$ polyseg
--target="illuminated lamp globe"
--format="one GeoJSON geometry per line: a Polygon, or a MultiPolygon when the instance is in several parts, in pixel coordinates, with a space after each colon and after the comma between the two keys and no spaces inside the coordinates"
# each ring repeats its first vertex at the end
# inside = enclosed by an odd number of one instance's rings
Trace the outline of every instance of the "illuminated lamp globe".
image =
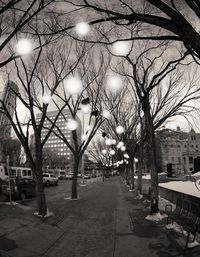
{"type": "Polygon", "coordinates": [[[82,105],[81,107],[81,111],[85,114],[86,114],[90,113],[91,109],[89,105],[82,105]]]}
{"type": "Polygon", "coordinates": [[[121,90],[123,86],[123,82],[121,78],[122,77],[120,77],[116,75],[112,75],[114,76],[110,76],[107,80],[106,87],[110,92],[114,92],[115,93],[121,90]]]}
{"type": "Polygon", "coordinates": [[[81,22],[77,24],[76,23],[75,30],[77,34],[78,35],[82,37],[87,35],[90,29],[90,27],[88,23],[86,22],[81,22]]]}
{"type": "Polygon", "coordinates": [[[77,95],[81,93],[83,89],[83,87],[82,83],[80,79],[75,77],[70,77],[64,80],[64,86],[65,92],[69,94],[70,95],[77,95]]]}
{"type": "Polygon", "coordinates": [[[111,117],[111,113],[107,110],[104,110],[102,114],[103,117],[107,119],[109,119],[111,117]]]}
{"type": "Polygon", "coordinates": [[[110,154],[113,155],[115,155],[115,151],[114,150],[110,150],[110,154]]]}
{"type": "Polygon", "coordinates": [[[110,138],[106,139],[105,144],[108,145],[112,145],[112,139],[108,139],[110,138]]]}
{"type": "Polygon", "coordinates": [[[86,130],[87,132],[91,130],[92,128],[92,126],[91,125],[87,125],[86,130]]]}
{"type": "Polygon", "coordinates": [[[67,129],[71,131],[76,130],[78,127],[78,122],[73,119],[69,119],[71,120],[68,120],[67,125],[67,129]]]}
{"type": "Polygon", "coordinates": [[[125,56],[129,53],[131,49],[130,47],[130,43],[123,41],[118,41],[112,44],[112,50],[113,54],[121,56],[125,56]]]}
{"type": "Polygon", "coordinates": [[[30,40],[28,39],[20,39],[17,43],[15,47],[16,53],[20,55],[26,55],[31,53],[33,49],[33,46],[30,40]]]}
{"type": "Polygon", "coordinates": [[[136,158],[134,158],[134,162],[137,163],[138,161],[138,159],[136,158]]]}
{"type": "Polygon", "coordinates": [[[117,144],[117,148],[122,148],[120,147],[124,146],[124,143],[121,141],[117,144]]]}
{"type": "Polygon", "coordinates": [[[122,134],[124,132],[124,128],[121,126],[117,126],[116,129],[117,134],[122,134]]]}
{"type": "Polygon", "coordinates": [[[121,151],[125,151],[126,149],[125,145],[124,147],[123,145],[121,148],[121,151]]]}
{"type": "Polygon", "coordinates": [[[86,141],[87,139],[87,135],[82,135],[82,141],[86,141]]]}
{"type": "Polygon", "coordinates": [[[114,138],[112,141],[113,146],[114,145],[116,144],[116,140],[114,138]]]}
{"type": "Polygon", "coordinates": [[[43,95],[42,98],[42,102],[45,104],[49,104],[49,103],[51,100],[51,96],[47,94],[48,95],[43,95]]]}
{"type": "Polygon", "coordinates": [[[104,148],[102,151],[103,154],[106,154],[107,152],[106,148],[105,150],[104,148]]]}

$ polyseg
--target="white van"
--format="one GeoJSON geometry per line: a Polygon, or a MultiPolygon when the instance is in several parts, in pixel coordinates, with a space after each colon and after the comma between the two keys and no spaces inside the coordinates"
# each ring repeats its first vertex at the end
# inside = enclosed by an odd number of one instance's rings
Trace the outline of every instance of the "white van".
{"type": "Polygon", "coordinates": [[[0,180],[2,180],[2,181],[7,179],[8,178],[8,174],[7,169],[5,166],[1,165],[0,166],[0,180]]]}
{"type": "Polygon", "coordinates": [[[16,176],[28,178],[32,177],[33,174],[32,173],[31,169],[27,167],[10,167],[10,174],[8,174],[8,172],[6,166],[2,165],[0,165],[0,180],[2,180],[2,181],[7,179],[9,175],[12,177],[18,177],[16,176]]]}

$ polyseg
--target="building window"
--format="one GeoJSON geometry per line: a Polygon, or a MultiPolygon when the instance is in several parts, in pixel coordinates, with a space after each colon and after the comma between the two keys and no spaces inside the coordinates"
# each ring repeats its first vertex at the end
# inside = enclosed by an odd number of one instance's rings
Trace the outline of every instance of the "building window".
{"type": "Polygon", "coordinates": [[[198,148],[198,145],[196,145],[196,148],[198,148]]]}
{"type": "Polygon", "coordinates": [[[174,161],[174,157],[171,157],[171,161],[174,161]]]}
{"type": "Polygon", "coordinates": [[[186,158],[184,156],[183,159],[184,164],[186,164],[186,158]]]}
{"type": "Polygon", "coordinates": [[[178,149],[179,148],[182,146],[178,145],[178,149]]]}
{"type": "Polygon", "coordinates": [[[190,156],[189,159],[189,164],[193,164],[193,157],[190,156]]]}
{"type": "Polygon", "coordinates": [[[192,148],[195,146],[191,145],[191,149],[192,148]]]}
{"type": "Polygon", "coordinates": [[[178,157],[178,164],[181,164],[181,157],[178,157]]]}

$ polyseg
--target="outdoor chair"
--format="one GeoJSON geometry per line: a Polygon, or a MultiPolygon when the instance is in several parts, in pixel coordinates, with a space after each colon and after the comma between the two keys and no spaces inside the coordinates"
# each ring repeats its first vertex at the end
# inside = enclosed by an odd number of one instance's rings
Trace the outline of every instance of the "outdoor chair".
{"type": "Polygon", "coordinates": [[[180,211],[177,215],[173,215],[171,218],[172,224],[176,221],[179,225],[183,225],[181,224],[187,219],[189,211],[190,211],[190,206],[189,202],[185,201],[183,201],[182,207],[180,211]]]}
{"type": "Polygon", "coordinates": [[[182,226],[188,226],[196,223],[198,218],[199,218],[199,209],[197,205],[193,203],[192,203],[190,207],[190,209],[188,213],[186,211],[184,216],[183,214],[182,216],[182,213],[177,221],[178,224],[182,226]]]}
{"type": "Polygon", "coordinates": [[[193,239],[192,242],[195,242],[196,237],[197,233],[200,233],[200,217],[199,215],[196,219],[196,221],[192,224],[188,225],[184,225],[183,228],[186,232],[187,230],[187,235],[185,248],[189,247],[188,246],[189,240],[191,234],[193,235],[193,239]]]}
{"type": "MultiPolygon", "coordinates": [[[[168,214],[167,221],[167,225],[170,219],[172,222],[175,218],[176,216],[177,218],[178,214],[179,216],[182,210],[182,207],[183,203],[181,199],[179,197],[176,202],[176,206],[174,210],[175,211],[173,211],[166,213],[168,214]]],[[[170,208],[169,206],[171,205],[169,204],[164,208],[169,210],[170,208]]],[[[172,204],[171,206],[171,211],[172,209],[172,204]]]]}

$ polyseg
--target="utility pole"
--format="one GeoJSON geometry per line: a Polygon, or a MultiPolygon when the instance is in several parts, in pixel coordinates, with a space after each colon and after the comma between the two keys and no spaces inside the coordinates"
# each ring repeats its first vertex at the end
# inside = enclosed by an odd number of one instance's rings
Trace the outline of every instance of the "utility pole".
{"type": "Polygon", "coordinates": [[[8,180],[9,184],[9,197],[10,203],[12,206],[12,200],[11,187],[10,172],[10,158],[8,154],[6,157],[6,166],[8,174],[8,176],[9,182],[8,180]]]}

